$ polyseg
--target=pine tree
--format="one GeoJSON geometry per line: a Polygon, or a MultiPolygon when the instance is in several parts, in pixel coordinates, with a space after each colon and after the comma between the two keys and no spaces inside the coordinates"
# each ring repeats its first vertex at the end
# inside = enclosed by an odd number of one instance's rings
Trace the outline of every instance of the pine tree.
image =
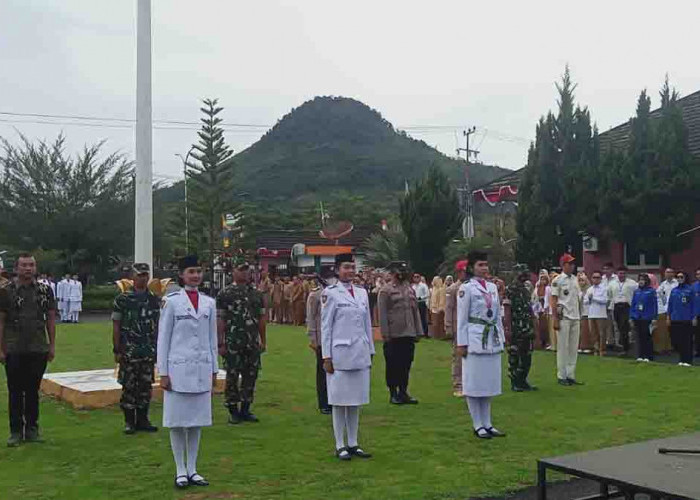
{"type": "Polygon", "coordinates": [[[223,135],[223,130],[220,126],[222,120],[218,115],[224,109],[218,105],[218,99],[204,99],[201,110],[203,114],[201,130],[198,132],[199,142],[193,145],[194,151],[191,155],[195,161],[189,161],[187,174],[190,221],[190,232],[194,241],[198,240],[203,241],[208,249],[207,259],[212,270],[216,251],[222,247],[221,231],[222,227],[221,222],[223,214],[235,210],[237,204],[233,193],[234,165],[230,158],[234,152],[226,145],[223,135]]]}

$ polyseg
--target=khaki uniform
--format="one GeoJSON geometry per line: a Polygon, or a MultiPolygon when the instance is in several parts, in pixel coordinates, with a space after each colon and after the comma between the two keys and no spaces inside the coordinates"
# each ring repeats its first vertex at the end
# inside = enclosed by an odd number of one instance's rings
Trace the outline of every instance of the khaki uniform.
{"type": "Polygon", "coordinates": [[[283,323],[284,318],[283,313],[283,288],[284,284],[281,282],[275,282],[272,287],[272,300],[273,316],[273,320],[278,323],[283,323]]]}
{"type": "Polygon", "coordinates": [[[580,324],[582,307],[581,300],[581,292],[576,275],[567,275],[563,272],[552,283],[552,297],[557,297],[557,307],[553,314],[559,314],[560,322],[560,329],[558,333],[557,348],[557,375],[560,380],[575,379],[575,373],[580,335],[580,324]]]}
{"type": "Polygon", "coordinates": [[[292,285],[291,297],[293,325],[300,326],[304,324],[305,310],[305,293],[303,283],[297,282],[292,285]]]}
{"type": "Polygon", "coordinates": [[[379,292],[377,305],[378,309],[381,334],[384,339],[384,354],[386,362],[386,380],[387,386],[392,392],[406,393],[408,385],[410,370],[415,354],[415,340],[423,331],[415,293],[409,283],[393,284],[382,286],[379,292]]]}
{"type": "Polygon", "coordinates": [[[290,283],[284,283],[283,288],[283,299],[282,303],[283,313],[283,323],[292,323],[292,293],[293,285],[290,281],[290,283]]]}
{"type": "Polygon", "coordinates": [[[445,327],[447,335],[452,338],[453,347],[452,360],[452,384],[454,392],[462,392],[462,362],[461,358],[457,353],[456,345],[457,331],[457,299],[459,288],[462,284],[461,281],[456,281],[446,289],[445,312],[445,327]]]}
{"type": "Polygon", "coordinates": [[[315,349],[316,363],[316,386],[318,406],[319,410],[329,409],[326,379],[326,374],[323,368],[323,362],[321,344],[321,295],[324,289],[318,286],[310,290],[306,304],[306,315],[307,333],[309,337],[310,345],[315,349]]]}

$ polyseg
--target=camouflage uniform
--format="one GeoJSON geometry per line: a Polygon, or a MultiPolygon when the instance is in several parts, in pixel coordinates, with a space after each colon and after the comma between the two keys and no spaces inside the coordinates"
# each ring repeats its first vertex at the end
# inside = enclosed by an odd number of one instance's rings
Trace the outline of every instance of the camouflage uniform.
{"type": "Polygon", "coordinates": [[[160,298],[149,291],[138,293],[132,290],[121,294],[115,298],[112,319],[120,321],[120,357],[118,379],[123,388],[120,405],[124,410],[139,409],[147,408],[150,404],[152,384],[154,380],[154,366],[156,358],[157,329],[160,311],[160,298]]]}
{"type": "Polygon", "coordinates": [[[249,404],[253,403],[255,386],[261,363],[261,350],[259,328],[259,322],[264,312],[263,295],[251,285],[238,285],[234,283],[225,288],[217,297],[216,301],[219,318],[225,321],[225,335],[224,340],[226,351],[223,357],[226,371],[225,406],[232,409],[240,402],[249,404]]]}
{"type": "Polygon", "coordinates": [[[511,317],[511,330],[512,334],[509,349],[508,347],[509,374],[514,388],[528,388],[527,378],[531,367],[534,335],[533,317],[530,300],[530,294],[526,286],[517,278],[506,290],[506,297],[510,301],[511,317]]]}

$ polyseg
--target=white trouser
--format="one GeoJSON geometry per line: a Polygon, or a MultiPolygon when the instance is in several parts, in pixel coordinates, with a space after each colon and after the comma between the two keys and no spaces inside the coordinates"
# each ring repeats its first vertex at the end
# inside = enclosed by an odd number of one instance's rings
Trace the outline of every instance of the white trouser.
{"type": "Polygon", "coordinates": [[[560,329],[558,335],[557,358],[557,375],[559,379],[575,379],[575,372],[577,360],[580,335],[580,320],[574,320],[565,318],[560,321],[560,329]]]}

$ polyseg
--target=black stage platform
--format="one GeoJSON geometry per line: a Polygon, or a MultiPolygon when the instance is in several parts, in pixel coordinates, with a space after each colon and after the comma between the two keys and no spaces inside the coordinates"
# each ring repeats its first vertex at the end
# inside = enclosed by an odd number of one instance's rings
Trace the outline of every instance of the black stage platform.
{"type": "Polygon", "coordinates": [[[594,480],[600,484],[600,494],[586,497],[585,500],[616,498],[634,499],[635,494],[646,494],[653,499],[700,499],[700,454],[660,454],[658,450],[662,448],[689,449],[700,450],[700,433],[650,441],[558,457],[538,460],[538,500],[547,500],[546,470],[550,469],[578,477],[594,480]]]}

